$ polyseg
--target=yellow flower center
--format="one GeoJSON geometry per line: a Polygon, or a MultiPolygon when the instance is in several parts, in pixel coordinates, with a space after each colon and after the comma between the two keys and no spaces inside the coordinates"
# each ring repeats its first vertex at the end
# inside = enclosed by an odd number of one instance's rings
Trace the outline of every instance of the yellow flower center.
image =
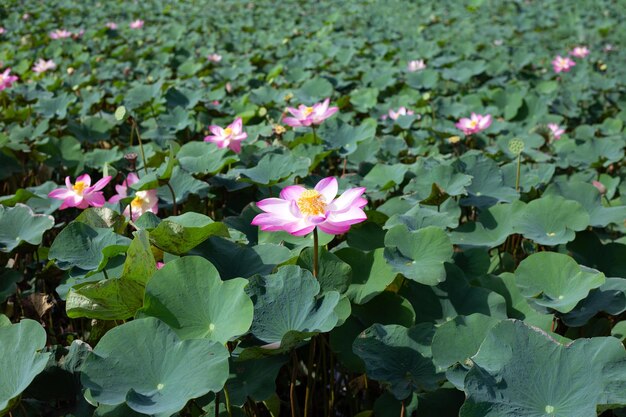
{"type": "Polygon", "coordinates": [[[72,187],[75,192],[79,195],[82,196],[85,188],[86,188],[86,186],[85,182],[81,181],[77,181],[72,187]]]}
{"type": "Polygon", "coordinates": [[[301,213],[305,215],[321,215],[325,214],[326,204],[324,201],[323,197],[320,193],[315,190],[305,190],[297,200],[297,205],[301,213]]]}
{"type": "Polygon", "coordinates": [[[306,116],[310,115],[313,111],[313,108],[311,107],[306,107],[303,111],[304,115],[306,116]]]}
{"type": "Polygon", "coordinates": [[[229,128],[224,129],[224,134],[227,135],[227,136],[232,134],[233,132],[232,128],[227,127],[229,128]]]}
{"type": "Polygon", "coordinates": [[[130,204],[132,208],[138,209],[141,208],[144,201],[141,197],[137,195],[131,202],[130,204]]]}
{"type": "Polygon", "coordinates": [[[475,120],[471,120],[469,124],[471,128],[477,127],[476,126],[478,122],[475,120]]]}

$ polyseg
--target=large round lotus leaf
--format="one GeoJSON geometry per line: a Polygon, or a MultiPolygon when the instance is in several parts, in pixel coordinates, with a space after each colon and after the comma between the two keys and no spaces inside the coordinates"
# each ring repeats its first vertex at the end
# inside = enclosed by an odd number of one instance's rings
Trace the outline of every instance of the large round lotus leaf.
{"type": "Polygon", "coordinates": [[[182,169],[191,173],[214,174],[220,171],[226,165],[236,162],[239,159],[232,153],[228,147],[220,149],[213,144],[205,142],[189,142],[182,146],[176,156],[182,169]]]}
{"type": "Polygon", "coordinates": [[[36,376],[44,370],[50,354],[40,352],[46,345],[46,333],[39,323],[26,319],[16,324],[5,326],[0,326],[0,415],[4,415],[3,411],[8,407],[12,399],[16,397],[26,389],[36,376]]]}
{"type": "Polygon", "coordinates": [[[517,320],[507,320],[498,324],[490,330],[476,355],[472,359],[474,365],[465,379],[466,402],[461,409],[460,417],[582,417],[597,416],[597,405],[612,404],[623,404],[626,397],[623,388],[626,381],[626,352],[620,341],[612,337],[601,337],[577,340],[566,345],[561,344],[542,331],[517,320]]]}
{"type": "Polygon", "coordinates": [[[444,265],[446,261],[452,261],[453,247],[448,236],[441,228],[429,227],[411,232],[403,225],[398,225],[388,231],[385,237],[385,257],[394,270],[401,273],[408,278],[417,282],[428,285],[434,285],[445,280],[446,276],[444,265]]]}
{"type": "Polygon", "coordinates": [[[125,252],[131,241],[126,237],[116,234],[109,228],[93,228],[86,224],[81,222],[72,222],[59,233],[53,243],[48,254],[50,259],[55,259],[58,267],[62,269],[67,269],[75,267],[88,271],[97,270],[106,263],[107,259],[121,252],[125,252]]]}
{"type": "Polygon", "coordinates": [[[291,331],[304,333],[325,332],[329,331],[337,324],[338,318],[334,310],[339,301],[340,295],[337,291],[327,291],[322,297],[317,297],[320,292],[320,285],[310,272],[294,265],[287,265],[279,269],[275,274],[264,276],[256,276],[251,279],[246,291],[254,303],[254,318],[251,328],[251,333],[259,339],[270,344],[280,344],[284,336],[291,331]]]}
{"type": "Polygon", "coordinates": [[[216,392],[222,389],[228,377],[228,350],[221,344],[204,339],[182,340],[163,322],[154,318],[145,318],[129,322],[108,331],[102,338],[84,364],[81,381],[84,387],[90,390],[92,398],[101,404],[114,405],[125,403],[136,412],[163,417],[169,416],[183,408],[188,400],[202,396],[211,391],[216,392]]]}
{"type": "Polygon", "coordinates": [[[438,206],[424,206],[416,204],[403,214],[395,214],[390,217],[385,224],[385,229],[390,229],[397,225],[402,224],[406,226],[410,231],[414,231],[431,226],[435,226],[443,229],[448,228],[455,228],[459,226],[459,219],[461,215],[461,210],[455,199],[449,199],[438,206]]]}
{"type": "Polygon", "coordinates": [[[276,380],[279,370],[289,358],[285,356],[274,356],[260,359],[256,359],[244,361],[237,361],[231,360],[230,365],[231,374],[226,384],[230,398],[231,403],[237,406],[241,406],[247,401],[248,397],[256,401],[264,401],[271,397],[276,391],[276,380]]]}
{"type": "Polygon", "coordinates": [[[376,133],[376,121],[370,118],[364,120],[359,126],[355,126],[339,121],[335,122],[332,118],[328,123],[326,122],[320,126],[319,134],[323,139],[326,148],[337,149],[342,156],[346,156],[355,152],[357,148],[358,143],[372,140],[376,133]]]}
{"type": "Polygon", "coordinates": [[[526,205],[520,201],[516,201],[511,204],[499,204],[480,211],[477,222],[469,222],[462,225],[451,233],[451,242],[458,245],[475,246],[480,246],[492,248],[496,247],[504,243],[507,237],[515,232],[515,226],[521,213],[522,213],[526,205]]]}
{"type": "Polygon", "coordinates": [[[350,248],[344,248],[334,253],[341,259],[347,263],[352,267],[352,280],[346,294],[353,303],[360,304],[366,303],[377,295],[384,291],[387,286],[393,281],[397,274],[386,262],[384,256],[384,250],[380,248],[369,252],[365,252],[350,248]]]}
{"type": "MultiPolygon", "coordinates": [[[[351,266],[339,258],[334,254],[321,247],[318,256],[318,270],[317,279],[320,284],[322,292],[332,291],[336,291],[342,294],[345,293],[352,279],[352,270],[351,266]]],[[[301,253],[297,261],[298,266],[313,272],[313,263],[314,252],[313,248],[305,248],[301,253]]]]}
{"type": "Polygon", "coordinates": [[[579,301],[588,296],[590,290],[600,287],[606,281],[603,273],[577,264],[575,260],[566,255],[552,252],[539,252],[530,256],[520,263],[515,272],[516,283],[522,295],[528,299],[529,303],[539,311],[546,313],[555,310],[564,313],[571,311],[579,301]]]}
{"type": "Polygon", "coordinates": [[[616,316],[626,311],[626,279],[622,278],[607,278],[605,282],[599,287],[590,291],[588,296],[579,302],[575,308],[561,317],[564,323],[570,327],[579,327],[585,325],[589,319],[599,312],[603,311],[611,315],[616,316]]]}
{"type": "Polygon", "coordinates": [[[215,222],[207,216],[193,212],[188,212],[178,216],[171,216],[160,222],[156,228],[150,231],[150,238],[154,245],[167,252],[180,255],[185,253],[212,236],[229,236],[227,228],[223,223],[215,222]]]}
{"type": "Polygon", "coordinates": [[[394,396],[401,400],[406,398],[414,391],[427,391],[436,389],[443,375],[438,374],[432,361],[431,342],[434,331],[434,325],[423,323],[409,328],[398,325],[383,325],[375,324],[362,333],[354,342],[353,347],[354,352],[365,362],[368,377],[382,382],[387,385],[394,396]]]}
{"type": "Polygon", "coordinates": [[[311,162],[310,158],[298,157],[292,154],[283,154],[271,153],[263,156],[253,167],[240,170],[241,180],[254,183],[259,185],[270,186],[274,185],[294,175],[302,177],[306,176],[311,162]]]}
{"type": "Polygon", "coordinates": [[[569,200],[577,201],[587,212],[590,217],[589,225],[599,227],[604,227],[611,223],[621,224],[626,218],[626,206],[610,207],[603,207],[602,202],[601,195],[597,189],[590,183],[586,183],[579,181],[573,181],[569,182],[557,182],[550,185],[545,191],[544,196],[553,195],[561,196],[569,200]]]}
{"type": "Polygon", "coordinates": [[[401,289],[400,294],[408,299],[415,310],[417,322],[428,322],[443,323],[453,319],[459,315],[467,315],[478,313],[502,319],[507,318],[506,311],[506,302],[503,296],[488,289],[470,285],[462,272],[456,265],[446,264],[446,281],[434,286],[428,286],[408,281],[407,280],[401,289]]]}
{"type": "Polygon", "coordinates": [[[2,267],[0,270],[0,304],[5,302],[8,298],[16,292],[17,288],[16,284],[24,278],[22,274],[14,269],[10,269],[2,267]]]}
{"type": "Polygon", "coordinates": [[[42,237],[45,231],[51,229],[54,225],[54,219],[52,216],[34,213],[31,208],[23,204],[16,204],[15,207],[6,207],[0,204],[0,252],[10,252],[24,241],[37,246],[41,243],[42,237]]]}
{"type": "Polygon", "coordinates": [[[532,201],[521,211],[514,229],[517,232],[539,244],[552,246],[569,242],[575,238],[575,232],[583,230],[589,225],[589,216],[582,206],[578,202],[565,199],[559,196],[546,196],[532,201]]]}
{"type": "Polygon", "coordinates": [[[451,196],[466,194],[466,187],[470,185],[472,181],[472,177],[468,175],[457,172],[453,166],[442,164],[434,160],[429,160],[425,162],[418,162],[418,166],[411,170],[417,175],[403,189],[404,193],[416,193],[418,199],[422,200],[428,197],[431,192],[432,185],[436,184],[442,191],[451,196]]]}
{"type": "Polygon", "coordinates": [[[166,263],[164,267],[156,272],[146,287],[143,309],[138,314],[155,317],[167,323],[177,334],[182,339],[204,338],[224,344],[231,339],[247,332],[252,322],[253,314],[253,303],[243,290],[249,281],[240,277],[223,282],[214,266],[202,257],[188,256],[166,263]]]}

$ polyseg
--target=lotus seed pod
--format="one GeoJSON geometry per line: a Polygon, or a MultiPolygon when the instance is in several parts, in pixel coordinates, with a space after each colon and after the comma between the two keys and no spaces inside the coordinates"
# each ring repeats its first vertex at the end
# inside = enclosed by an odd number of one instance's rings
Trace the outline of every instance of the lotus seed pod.
{"type": "Polygon", "coordinates": [[[521,154],[523,151],[525,147],[524,142],[520,139],[516,138],[509,141],[508,146],[509,150],[513,153],[517,155],[521,154]]]}

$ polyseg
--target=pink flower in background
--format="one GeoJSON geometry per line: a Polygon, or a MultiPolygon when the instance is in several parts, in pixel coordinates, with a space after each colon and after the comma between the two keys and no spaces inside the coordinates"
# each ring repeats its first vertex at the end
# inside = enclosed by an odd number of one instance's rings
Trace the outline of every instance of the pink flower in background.
{"type": "Polygon", "coordinates": [[[49,37],[52,39],[61,39],[68,38],[72,36],[71,32],[64,29],[58,29],[49,33],[49,37]]]}
{"type": "Polygon", "coordinates": [[[457,122],[455,126],[462,131],[465,135],[469,135],[477,133],[486,129],[491,125],[492,121],[492,116],[488,115],[484,116],[476,113],[471,113],[471,118],[462,118],[457,122]]]}
{"type": "Polygon", "coordinates": [[[410,110],[408,110],[404,107],[401,107],[396,111],[392,110],[391,108],[388,112],[388,117],[393,120],[397,120],[400,116],[414,115],[414,111],[410,110]]]}
{"type": "Polygon", "coordinates": [[[53,60],[49,60],[39,59],[32,68],[33,72],[37,73],[41,73],[45,72],[49,70],[53,70],[57,67],[53,60]]]}
{"type": "Polygon", "coordinates": [[[590,52],[590,50],[585,46],[576,46],[578,47],[574,47],[570,54],[571,55],[578,58],[585,58],[590,52]]]}
{"type": "Polygon", "coordinates": [[[284,123],[292,127],[301,127],[305,126],[318,125],[338,111],[338,107],[329,107],[330,100],[328,97],[324,102],[314,104],[312,107],[308,107],[302,104],[297,108],[288,107],[287,110],[293,117],[286,117],[283,119],[284,123]]]}
{"type": "Polygon", "coordinates": [[[314,189],[306,189],[299,185],[288,186],[281,191],[280,198],[268,198],[258,202],[256,206],[265,212],[258,215],[252,220],[252,224],[258,226],[264,231],[285,231],[295,236],[302,236],[311,232],[317,227],[325,233],[334,234],[346,233],[351,225],[362,222],[367,218],[362,208],[367,204],[367,200],[361,196],[365,191],[365,187],[352,188],[345,191],[340,197],[336,198],[338,191],[338,183],[335,177],[327,177],[318,182],[314,189]]]}
{"type": "Polygon", "coordinates": [[[101,179],[92,186],[90,177],[87,173],[76,178],[76,183],[72,184],[68,175],[65,180],[66,188],[61,188],[51,191],[47,196],[51,198],[63,200],[63,202],[59,209],[65,209],[69,207],[75,207],[83,209],[90,206],[97,207],[101,207],[105,204],[105,199],[101,191],[110,181],[112,177],[108,176],[101,179]]]}
{"type": "MultiPolygon", "coordinates": [[[[158,214],[158,198],[156,189],[149,190],[135,191],[134,198],[126,208],[123,213],[125,217],[130,218],[132,212],[132,219],[133,221],[139,218],[144,213],[149,211],[155,214],[158,214]]],[[[129,173],[126,179],[120,185],[116,185],[115,188],[117,194],[109,199],[109,203],[116,204],[122,199],[128,197],[128,187],[140,180],[135,173],[129,173]]]]}
{"type": "Polygon", "coordinates": [[[30,18],[30,14],[29,13],[25,13],[22,15],[22,19],[24,20],[28,20],[30,18]]]}
{"type": "Polygon", "coordinates": [[[118,29],[118,25],[114,22],[107,22],[105,26],[109,29],[111,30],[115,30],[118,29]]]}
{"type": "Polygon", "coordinates": [[[78,39],[82,37],[84,34],[84,29],[80,29],[79,31],[72,34],[72,38],[74,39],[78,39]]]}
{"type": "Polygon", "coordinates": [[[212,62],[217,63],[218,63],[222,60],[222,56],[216,53],[211,53],[213,54],[208,55],[207,59],[212,62]]]}
{"type": "Polygon", "coordinates": [[[593,181],[592,182],[593,186],[597,188],[597,189],[602,195],[606,194],[607,190],[605,185],[599,181],[595,180],[593,181]]]}
{"type": "Polygon", "coordinates": [[[129,25],[131,29],[139,29],[143,28],[144,24],[144,21],[140,19],[138,19],[130,23],[130,25],[129,25]]]}
{"type": "Polygon", "coordinates": [[[2,73],[0,73],[0,91],[2,91],[12,86],[14,82],[18,80],[18,77],[10,74],[11,70],[12,69],[8,68],[2,73]]]}
{"type": "Polygon", "coordinates": [[[558,140],[563,133],[565,133],[565,130],[558,125],[554,123],[549,123],[547,126],[550,130],[555,140],[558,140]]]}
{"type": "Polygon", "coordinates": [[[165,265],[165,263],[160,261],[157,261],[156,264],[156,269],[158,270],[164,267],[165,265]]]}
{"type": "Polygon", "coordinates": [[[216,144],[220,149],[223,148],[228,147],[236,153],[241,153],[241,141],[247,138],[247,133],[243,132],[242,122],[242,118],[236,118],[234,122],[228,125],[226,129],[221,128],[220,126],[214,125],[209,126],[209,129],[212,134],[204,138],[204,142],[211,142],[216,144]]]}
{"type": "Polygon", "coordinates": [[[553,59],[552,64],[555,73],[565,72],[569,72],[570,69],[576,65],[576,64],[573,60],[568,57],[565,57],[557,56],[553,59]]]}
{"type": "Polygon", "coordinates": [[[0,35],[4,34],[6,31],[4,27],[0,27],[0,35]]]}
{"type": "Polygon", "coordinates": [[[426,65],[423,59],[418,59],[420,60],[412,60],[408,62],[407,69],[410,72],[414,72],[422,70],[426,68],[426,65]]]}

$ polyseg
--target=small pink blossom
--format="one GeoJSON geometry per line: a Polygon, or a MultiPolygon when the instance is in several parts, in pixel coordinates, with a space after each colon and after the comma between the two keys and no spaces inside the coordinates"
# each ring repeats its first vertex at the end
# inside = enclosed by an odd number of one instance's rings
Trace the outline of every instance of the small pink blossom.
{"type": "Polygon", "coordinates": [[[25,20],[26,20],[30,19],[30,15],[29,13],[25,13],[22,15],[22,19],[25,20]]]}
{"type": "Polygon", "coordinates": [[[4,34],[6,31],[4,27],[0,27],[0,35],[4,34]]]}
{"type": "Polygon", "coordinates": [[[423,59],[418,59],[420,60],[412,60],[408,62],[407,69],[410,72],[414,72],[422,70],[426,68],[426,65],[423,59]]]}
{"type": "Polygon", "coordinates": [[[576,64],[573,60],[568,57],[566,57],[556,56],[552,62],[552,65],[555,73],[565,72],[569,72],[570,69],[576,65],[576,64]]]}
{"type": "Polygon", "coordinates": [[[466,136],[477,133],[486,129],[491,125],[492,121],[492,116],[488,115],[484,116],[476,113],[471,113],[471,118],[462,118],[457,122],[455,126],[463,132],[466,136]]]}
{"type": "Polygon", "coordinates": [[[118,25],[114,22],[107,22],[105,26],[109,29],[112,30],[116,30],[118,29],[118,25]]]}
{"type": "Polygon", "coordinates": [[[241,153],[241,141],[247,138],[247,133],[243,132],[242,118],[238,118],[224,129],[216,125],[209,126],[209,129],[212,134],[204,138],[204,142],[211,142],[216,144],[220,149],[223,148],[228,147],[236,153],[241,153]]]}
{"type": "Polygon", "coordinates": [[[74,32],[72,35],[73,40],[74,39],[78,39],[81,38],[84,34],[85,30],[84,29],[80,29],[78,32],[74,32]]]}
{"type": "Polygon", "coordinates": [[[144,24],[144,21],[140,19],[138,19],[136,20],[131,22],[130,25],[129,25],[131,29],[139,29],[143,28],[144,24]]]}
{"type": "Polygon", "coordinates": [[[215,106],[219,106],[220,104],[219,100],[214,100],[210,103],[215,106]]]}
{"type": "Polygon", "coordinates": [[[49,37],[52,39],[61,39],[68,38],[72,36],[71,32],[64,29],[57,29],[49,33],[49,37]]]}
{"type": "Polygon", "coordinates": [[[2,73],[0,73],[0,91],[2,91],[6,89],[11,87],[18,79],[18,77],[10,74],[11,70],[12,69],[8,68],[2,73]]]}
{"type": "Polygon", "coordinates": [[[553,123],[549,123],[547,126],[550,130],[555,140],[558,140],[563,133],[565,133],[565,129],[561,128],[558,124],[553,123]]]}
{"type": "Polygon", "coordinates": [[[330,99],[328,98],[323,102],[314,104],[311,108],[302,104],[298,106],[298,108],[287,107],[287,111],[294,117],[286,117],[283,119],[284,123],[292,127],[301,127],[321,124],[324,120],[330,117],[338,111],[338,107],[329,107],[330,99]]]}
{"type": "Polygon", "coordinates": [[[165,263],[160,261],[157,261],[156,264],[156,269],[159,270],[165,266],[165,263]]]}
{"type": "Polygon", "coordinates": [[[68,175],[65,180],[66,188],[61,188],[51,191],[47,196],[51,198],[63,200],[63,202],[59,209],[65,209],[69,207],[75,207],[83,209],[90,206],[97,207],[101,207],[105,204],[105,199],[101,191],[110,181],[112,177],[108,176],[101,179],[92,186],[90,177],[87,173],[76,178],[76,183],[72,184],[68,175]]]}
{"type": "Polygon", "coordinates": [[[578,58],[585,58],[590,52],[590,50],[585,46],[577,46],[573,48],[574,49],[570,52],[570,56],[571,55],[578,58]]]}
{"type": "MultiPolygon", "coordinates": [[[[132,212],[132,220],[134,221],[147,211],[158,214],[158,198],[156,189],[149,190],[135,191],[134,198],[126,208],[123,213],[125,217],[130,218],[132,212]]],[[[116,204],[122,199],[128,197],[128,188],[140,180],[135,173],[129,173],[126,179],[121,184],[114,186],[117,194],[109,199],[109,203],[116,204]]]]}
{"type": "MultiPolygon", "coordinates": [[[[396,120],[401,116],[405,116],[414,115],[414,111],[410,110],[408,110],[404,107],[400,107],[397,111],[392,110],[391,108],[388,112],[388,118],[393,119],[391,120],[396,120]]],[[[387,117],[387,115],[386,115],[382,117],[384,117],[385,120],[387,117]]]]}
{"type": "Polygon", "coordinates": [[[208,55],[207,59],[212,62],[217,63],[218,63],[222,60],[222,56],[221,55],[216,53],[211,53],[213,54],[208,55]]]}
{"type": "Polygon", "coordinates": [[[607,190],[605,185],[599,181],[595,180],[593,181],[592,182],[593,186],[597,188],[597,189],[600,193],[602,195],[606,194],[607,190]]]}
{"type": "Polygon", "coordinates": [[[57,67],[53,60],[49,60],[39,59],[32,68],[33,72],[37,73],[41,73],[45,72],[49,70],[53,70],[57,67]]]}
{"type": "Polygon", "coordinates": [[[362,208],[367,204],[367,200],[361,196],[366,190],[362,187],[352,188],[345,191],[340,197],[336,198],[338,191],[338,183],[335,177],[327,177],[318,182],[314,189],[306,189],[299,185],[288,186],[281,191],[280,198],[267,198],[255,204],[264,212],[258,215],[252,220],[252,224],[258,226],[264,231],[279,231],[283,230],[295,236],[303,236],[311,232],[317,227],[324,232],[335,235],[347,232],[351,225],[362,222],[367,218],[362,208]]]}

